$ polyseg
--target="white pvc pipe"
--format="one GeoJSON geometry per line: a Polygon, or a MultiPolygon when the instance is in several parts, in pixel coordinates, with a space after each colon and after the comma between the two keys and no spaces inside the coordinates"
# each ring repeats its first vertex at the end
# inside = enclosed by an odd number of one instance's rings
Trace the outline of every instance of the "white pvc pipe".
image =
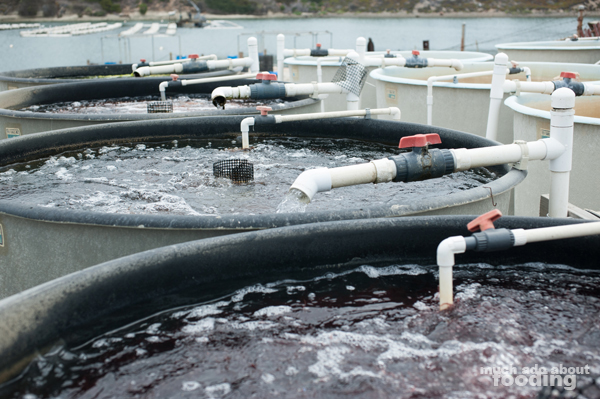
{"type": "MultiPolygon", "coordinates": [[[[525,156],[530,160],[539,160],[550,159],[550,156],[556,156],[556,148],[561,148],[560,143],[556,145],[556,140],[550,138],[532,142],[528,142],[523,145],[515,144],[467,149],[449,149],[455,158],[455,172],[467,170],[472,168],[499,165],[503,164],[520,162],[525,156]],[[547,148],[552,147],[552,152],[547,148]]],[[[562,147],[563,152],[565,147],[562,147]]]]}
{"type": "MultiPolygon", "coordinates": [[[[333,61],[337,61],[341,62],[342,61],[342,57],[320,57],[317,61],[317,81],[318,83],[322,83],[322,62],[333,61]]],[[[324,111],[325,105],[325,98],[329,95],[325,95],[323,96],[318,96],[321,100],[321,112],[326,112],[324,111]]]]}
{"type": "Polygon", "coordinates": [[[365,110],[355,110],[337,111],[321,113],[302,114],[290,115],[274,115],[277,124],[278,123],[307,120],[324,119],[342,117],[354,117],[367,116],[368,114],[375,115],[392,115],[394,120],[400,120],[401,116],[401,112],[399,108],[395,107],[391,107],[389,108],[385,108],[365,110]]]}
{"type": "MultiPolygon", "coordinates": [[[[561,226],[557,226],[533,229],[526,230],[522,230],[521,234],[525,235],[526,243],[538,242],[580,237],[600,234],[600,222],[594,222],[590,223],[584,223],[561,226]]],[[[516,230],[512,230],[514,235],[516,230]]]]}
{"type": "MultiPolygon", "coordinates": [[[[193,59],[187,58],[184,59],[163,61],[149,62],[149,66],[157,66],[173,64],[178,63],[184,63],[189,62],[193,59]]],[[[210,54],[212,55],[203,56],[199,56],[196,60],[216,60],[219,58],[214,54],[210,54]]]]}
{"type": "Polygon", "coordinates": [[[284,81],[284,60],[285,40],[285,36],[282,34],[278,34],[277,37],[277,72],[279,81],[284,81]]]}
{"type": "Polygon", "coordinates": [[[249,149],[249,126],[254,126],[255,121],[254,117],[249,117],[244,119],[243,119],[241,123],[242,143],[242,148],[245,149],[249,149]]]}
{"type": "Polygon", "coordinates": [[[252,67],[255,61],[250,57],[246,57],[244,58],[231,59],[215,60],[210,60],[206,62],[209,70],[213,70],[232,69],[236,67],[252,67]]]}
{"type": "Polygon", "coordinates": [[[562,88],[555,91],[552,95],[551,103],[552,107],[550,125],[551,123],[550,134],[551,138],[557,141],[567,149],[561,155],[550,161],[551,181],[551,187],[549,203],[549,217],[566,217],[568,213],[569,183],[572,164],[573,133],[574,117],[575,95],[572,90],[566,88],[562,88]]]}
{"type": "Polygon", "coordinates": [[[453,267],[455,264],[455,254],[464,253],[466,250],[466,242],[464,237],[460,236],[454,236],[444,240],[438,245],[437,252],[437,263],[439,267],[439,283],[440,305],[440,310],[444,310],[453,305],[453,267]]]}
{"type": "Polygon", "coordinates": [[[247,41],[248,48],[249,58],[252,59],[252,62],[249,69],[251,73],[258,73],[259,71],[260,65],[259,61],[258,48],[257,39],[254,37],[250,37],[247,41]]]}
{"type": "Polygon", "coordinates": [[[503,53],[498,53],[495,57],[490,94],[490,103],[488,112],[488,116],[486,134],[486,138],[496,141],[497,139],[497,132],[500,108],[504,94],[503,85],[506,79],[508,56],[503,53]]]}
{"type": "MultiPolygon", "coordinates": [[[[247,74],[233,75],[218,77],[205,78],[191,79],[181,80],[182,86],[186,86],[191,85],[205,83],[225,81],[239,79],[251,79],[256,78],[256,74],[252,73],[247,74]]],[[[162,101],[166,101],[166,89],[171,81],[164,81],[159,84],[159,92],[161,96],[162,101]]]]}
{"type": "Polygon", "coordinates": [[[441,59],[427,58],[428,63],[427,67],[446,67],[453,68],[457,71],[458,71],[462,70],[464,66],[463,65],[461,61],[457,59],[441,59]]]}
{"type": "Polygon", "coordinates": [[[366,57],[367,43],[366,39],[363,37],[358,37],[356,40],[355,50],[358,55],[358,58],[359,62],[363,61],[366,57]]]}

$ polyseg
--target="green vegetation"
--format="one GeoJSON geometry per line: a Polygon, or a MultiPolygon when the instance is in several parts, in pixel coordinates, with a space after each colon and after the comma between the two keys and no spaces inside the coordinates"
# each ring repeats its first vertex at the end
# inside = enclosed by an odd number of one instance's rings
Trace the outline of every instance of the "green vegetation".
{"type": "Polygon", "coordinates": [[[36,16],[37,13],[41,4],[41,0],[20,0],[19,2],[18,11],[19,15],[27,17],[36,16]]]}
{"type": "Polygon", "coordinates": [[[256,10],[257,6],[254,2],[247,0],[206,0],[206,4],[209,9],[214,12],[228,14],[253,14],[256,10]]]}
{"type": "Polygon", "coordinates": [[[143,2],[139,4],[139,11],[141,15],[145,15],[148,9],[147,3],[143,2]]]}

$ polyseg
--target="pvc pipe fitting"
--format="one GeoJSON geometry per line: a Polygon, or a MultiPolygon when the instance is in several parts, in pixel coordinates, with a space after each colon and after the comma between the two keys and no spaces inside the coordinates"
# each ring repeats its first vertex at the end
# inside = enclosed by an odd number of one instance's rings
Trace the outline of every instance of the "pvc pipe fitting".
{"type": "Polygon", "coordinates": [[[455,263],[455,254],[464,253],[466,250],[466,245],[465,238],[461,236],[455,236],[444,239],[438,246],[436,256],[439,269],[439,278],[440,310],[445,310],[453,305],[453,267],[455,263]]]}
{"type": "Polygon", "coordinates": [[[249,68],[250,72],[255,73],[259,72],[260,65],[259,61],[258,48],[257,40],[254,36],[247,39],[249,58],[252,59],[252,63],[251,63],[249,68]]]}
{"type": "Polygon", "coordinates": [[[242,148],[245,149],[249,149],[249,128],[250,126],[254,126],[255,122],[255,118],[253,117],[249,117],[242,120],[240,127],[242,135],[242,148]]]}
{"type": "Polygon", "coordinates": [[[277,68],[278,80],[283,81],[284,79],[283,74],[284,76],[283,70],[284,72],[284,60],[285,40],[285,36],[282,34],[278,34],[277,37],[277,68]]]}
{"type": "Polygon", "coordinates": [[[329,191],[332,187],[332,178],[328,168],[318,168],[305,171],[298,176],[290,188],[290,189],[296,189],[304,193],[308,198],[310,202],[317,192],[329,191]]]}
{"type": "Polygon", "coordinates": [[[496,141],[497,139],[497,132],[500,108],[504,94],[503,86],[506,79],[508,56],[503,53],[498,53],[495,57],[490,94],[490,103],[488,113],[488,119],[486,131],[486,138],[496,141]]]}

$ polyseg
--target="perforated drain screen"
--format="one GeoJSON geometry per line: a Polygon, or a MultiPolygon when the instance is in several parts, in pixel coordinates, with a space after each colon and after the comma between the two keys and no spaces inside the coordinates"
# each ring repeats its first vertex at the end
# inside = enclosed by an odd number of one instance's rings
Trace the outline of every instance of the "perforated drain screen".
{"type": "Polygon", "coordinates": [[[147,108],[147,112],[150,113],[173,113],[173,103],[170,101],[158,101],[156,102],[152,102],[148,103],[147,108]]]}
{"type": "Polygon", "coordinates": [[[253,164],[244,159],[231,159],[219,161],[213,164],[213,173],[215,177],[225,177],[231,179],[235,183],[245,183],[254,179],[254,171],[253,164]]]}
{"type": "Polygon", "coordinates": [[[346,57],[337,71],[332,81],[332,82],[354,94],[359,96],[366,81],[367,77],[367,72],[364,66],[358,62],[350,58],[346,57]]]}

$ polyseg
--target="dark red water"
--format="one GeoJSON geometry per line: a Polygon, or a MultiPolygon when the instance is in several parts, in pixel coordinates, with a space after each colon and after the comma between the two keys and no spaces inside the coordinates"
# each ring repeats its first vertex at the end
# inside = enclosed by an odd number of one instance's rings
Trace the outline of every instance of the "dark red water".
{"type": "MultiPolygon", "coordinates": [[[[481,264],[455,268],[456,306],[452,310],[439,313],[437,298],[437,268],[412,265],[380,267],[365,266],[340,274],[329,273],[309,281],[287,280],[250,286],[214,301],[166,312],[101,336],[79,347],[62,346],[35,360],[18,380],[0,389],[0,398],[110,398],[114,397],[167,398],[227,397],[232,398],[300,397],[305,398],[353,397],[370,398],[535,398],[542,387],[494,385],[490,376],[481,374],[481,367],[523,367],[588,366],[591,373],[600,373],[600,273],[544,264],[497,267],[481,264]]],[[[590,379],[588,375],[577,375],[579,384],[590,379]]]]}

